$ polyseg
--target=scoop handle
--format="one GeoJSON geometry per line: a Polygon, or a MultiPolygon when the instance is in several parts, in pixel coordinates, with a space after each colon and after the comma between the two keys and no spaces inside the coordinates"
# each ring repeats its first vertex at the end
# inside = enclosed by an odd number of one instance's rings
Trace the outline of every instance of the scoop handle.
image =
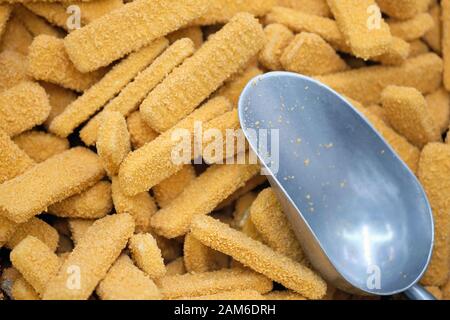
{"type": "Polygon", "coordinates": [[[406,291],[404,292],[405,296],[411,300],[436,300],[436,298],[428,291],[422,286],[419,284],[415,284],[410,288],[406,291]]]}

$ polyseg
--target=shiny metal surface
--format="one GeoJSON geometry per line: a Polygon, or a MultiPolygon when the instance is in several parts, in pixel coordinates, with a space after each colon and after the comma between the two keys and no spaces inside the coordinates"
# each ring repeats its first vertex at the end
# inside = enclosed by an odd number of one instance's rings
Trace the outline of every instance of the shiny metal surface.
{"type": "Polygon", "coordinates": [[[430,206],[423,189],[414,175],[364,117],[339,95],[327,87],[307,77],[287,72],[272,72],[257,77],[250,82],[242,94],[239,104],[239,114],[242,127],[251,147],[268,170],[268,177],[278,196],[311,263],[329,281],[343,290],[350,292],[388,295],[404,291],[411,287],[420,279],[429,262],[433,243],[433,222],[430,206]],[[279,144],[266,142],[277,141],[279,137],[279,144]]]}

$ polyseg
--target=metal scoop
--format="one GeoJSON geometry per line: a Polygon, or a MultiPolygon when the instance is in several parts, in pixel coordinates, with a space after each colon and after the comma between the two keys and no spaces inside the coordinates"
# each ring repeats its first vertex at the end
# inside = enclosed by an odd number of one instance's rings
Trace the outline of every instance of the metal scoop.
{"type": "Polygon", "coordinates": [[[315,80],[296,74],[284,72],[272,72],[256,77],[247,85],[240,98],[239,105],[239,115],[243,131],[252,149],[256,153],[309,260],[327,281],[342,290],[356,294],[390,295],[403,292],[411,299],[433,299],[435,298],[417,283],[424,273],[430,260],[434,238],[432,213],[424,190],[412,172],[387,143],[355,108],[336,92],[315,80]]]}

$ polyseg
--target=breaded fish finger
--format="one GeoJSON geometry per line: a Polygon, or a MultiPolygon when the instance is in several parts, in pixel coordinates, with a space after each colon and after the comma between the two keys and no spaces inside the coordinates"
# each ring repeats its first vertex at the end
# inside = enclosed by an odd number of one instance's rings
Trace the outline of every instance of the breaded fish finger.
{"type": "Polygon", "coordinates": [[[301,247],[292,229],[292,226],[283,212],[280,204],[271,188],[267,188],[259,193],[258,197],[253,202],[250,209],[250,218],[261,236],[268,245],[276,251],[298,262],[302,262],[304,255],[301,247]]]}
{"type": "Polygon", "coordinates": [[[28,48],[32,41],[33,37],[18,18],[12,15],[8,21],[5,29],[1,38],[0,47],[0,51],[9,50],[15,51],[20,53],[24,55],[28,55],[28,48]]]}
{"type": "Polygon", "coordinates": [[[81,17],[81,21],[82,25],[86,25],[103,16],[123,6],[124,4],[122,0],[104,0],[86,1],[80,0],[82,1],[76,1],[64,2],[62,3],[65,8],[69,7],[70,5],[74,5],[80,7],[81,17]]]}
{"type": "Polygon", "coordinates": [[[136,232],[148,232],[150,227],[150,218],[158,211],[155,201],[149,193],[145,191],[132,196],[125,195],[121,187],[117,177],[112,177],[112,197],[115,209],[117,213],[128,213],[134,218],[136,227],[136,232]]]}
{"type": "Polygon", "coordinates": [[[320,75],[347,70],[348,67],[344,60],[340,58],[340,57],[330,45],[318,35],[313,33],[302,32],[296,36],[285,49],[280,59],[281,64],[285,70],[307,75],[320,75]]]}
{"type": "Polygon", "coordinates": [[[181,194],[183,190],[187,187],[187,185],[195,179],[196,175],[194,167],[190,164],[186,164],[188,165],[184,165],[182,169],[173,175],[165,179],[158,184],[152,188],[155,199],[157,203],[160,208],[166,207],[171,201],[181,194]]]}
{"type": "Polygon", "coordinates": [[[68,29],[67,22],[69,15],[66,11],[66,9],[61,3],[57,2],[28,2],[23,5],[35,14],[44,18],[49,22],[54,25],[62,28],[66,30],[68,29]]]}
{"type": "Polygon", "coordinates": [[[138,267],[146,273],[150,278],[155,279],[162,277],[166,272],[165,265],[159,248],[155,239],[151,234],[147,233],[140,233],[132,236],[129,241],[128,248],[130,249],[132,258],[138,267]]]}
{"type": "Polygon", "coordinates": [[[48,95],[50,104],[51,106],[51,110],[49,115],[43,125],[48,129],[50,124],[56,116],[62,113],[67,106],[75,100],[76,100],[77,96],[74,91],[49,83],[41,82],[41,85],[45,90],[48,95]]]}
{"type": "Polygon", "coordinates": [[[80,92],[84,91],[102,78],[104,72],[96,71],[89,73],[82,73],[78,71],[70,60],[65,50],[63,40],[49,35],[40,35],[35,37],[29,49],[28,60],[28,72],[35,80],[41,80],[56,84],[66,88],[80,92]]]}
{"type": "Polygon", "coordinates": [[[111,183],[104,181],[100,181],[92,187],[81,193],[68,198],[60,202],[50,205],[47,211],[51,214],[59,217],[93,219],[102,218],[111,212],[113,206],[111,192],[111,183]]]}
{"type": "Polygon", "coordinates": [[[430,10],[429,13],[433,20],[434,24],[432,28],[423,36],[423,40],[437,53],[441,54],[442,50],[442,25],[441,16],[442,12],[440,4],[436,3],[430,10]]]}
{"type": "Polygon", "coordinates": [[[237,190],[231,195],[226,199],[221,202],[216,208],[215,210],[219,210],[231,204],[242,196],[246,194],[260,185],[266,182],[267,180],[265,176],[261,175],[257,175],[251,179],[242,187],[237,190]]]}
{"type": "Polygon", "coordinates": [[[229,257],[220,252],[217,251],[206,246],[195,238],[190,232],[185,237],[184,245],[183,249],[184,255],[184,264],[188,272],[192,272],[196,273],[212,271],[223,269],[228,267],[229,261],[229,257]]]}
{"type": "Polygon", "coordinates": [[[18,225],[14,232],[8,241],[5,246],[10,249],[14,248],[24,239],[28,236],[32,236],[38,239],[42,242],[53,252],[57,249],[59,241],[59,235],[55,228],[43,221],[35,217],[33,217],[25,223],[18,225]]]}
{"type": "Polygon", "coordinates": [[[212,37],[190,58],[174,71],[150,93],[140,106],[140,110],[145,121],[156,131],[164,132],[188,115],[227,79],[245,65],[262,48],[264,41],[264,34],[258,21],[249,14],[243,13],[237,15],[224,27],[212,37]],[[170,94],[177,91],[176,95],[170,94]]]}
{"type": "Polygon", "coordinates": [[[151,128],[147,124],[142,118],[140,111],[134,111],[126,118],[128,130],[130,135],[130,139],[133,150],[138,149],[143,146],[147,143],[153,141],[160,134],[151,128]]]}
{"type": "Polygon", "coordinates": [[[392,17],[403,20],[410,19],[418,14],[426,11],[429,5],[431,0],[377,0],[377,3],[380,7],[383,12],[392,17]]]}
{"type": "Polygon", "coordinates": [[[6,50],[0,53],[0,93],[4,90],[8,89],[16,85],[22,81],[30,79],[27,74],[26,57],[17,51],[6,50]]]}
{"type": "Polygon", "coordinates": [[[173,44],[158,57],[144,70],[137,75],[135,79],[131,82],[111,101],[105,106],[103,110],[92,119],[88,123],[80,132],[80,136],[85,143],[89,145],[94,144],[97,139],[98,128],[100,124],[102,115],[108,111],[118,111],[125,117],[138,108],[140,104],[151,90],[152,90],[177,66],[181,63],[194,52],[194,46],[190,39],[182,39],[173,44]]]}
{"type": "Polygon", "coordinates": [[[431,205],[434,217],[435,237],[433,252],[430,264],[421,282],[426,285],[440,286],[445,284],[448,279],[449,269],[450,243],[449,238],[450,222],[450,218],[449,214],[450,210],[450,181],[448,178],[450,174],[450,145],[438,143],[429,143],[423,150],[420,158],[418,174],[419,179],[425,190],[431,205]]]}
{"type": "Polygon", "coordinates": [[[108,270],[120,254],[125,247],[128,240],[132,235],[134,231],[134,222],[132,217],[127,214],[115,214],[98,220],[89,228],[65,261],[56,276],[51,279],[47,286],[43,296],[43,300],[65,300],[69,299],[76,300],[84,300],[88,298],[95,289],[98,284],[105,276],[108,270]]]}
{"type": "Polygon", "coordinates": [[[62,137],[67,137],[77,127],[105,105],[105,104],[125,87],[137,74],[151,63],[164,50],[167,45],[167,40],[164,38],[156,41],[141,50],[131,54],[113,67],[104,77],[91,87],[81,96],[67,107],[62,113],[55,117],[50,126],[50,131],[62,137]]]}
{"type": "Polygon", "coordinates": [[[68,222],[69,228],[71,232],[71,236],[73,243],[74,241],[75,246],[78,244],[89,228],[95,221],[96,220],[75,219],[69,219],[68,222]]]}
{"type": "Polygon", "coordinates": [[[186,272],[185,266],[184,265],[184,261],[183,257],[180,257],[165,265],[167,266],[166,267],[166,272],[165,276],[169,276],[185,274],[186,272]]]}
{"type": "Polygon", "coordinates": [[[409,58],[413,58],[423,54],[431,52],[430,51],[430,50],[426,43],[425,43],[421,40],[415,40],[411,42],[410,43],[410,51],[409,58]]]}
{"type": "Polygon", "coordinates": [[[380,101],[382,90],[389,85],[407,86],[415,88],[424,94],[432,92],[439,88],[442,80],[442,61],[439,56],[433,53],[429,53],[405,61],[405,63],[399,66],[372,66],[346,71],[339,73],[321,76],[316,79],[329,86],[338,92],[356,100],[366,105],[377,103],[380,101]]]}
{"type": "Polygon", "coordinates": [[[444,81],[444,85],[447,91],[450,91],[450,0],[442,0],[441,4],[442,8],[442,17],[443,29],[442,48],[442,52],[444,63],[444,75],[443,77],[444,81]]]}
{"type": "Polygon", "coordinates": [[[27,282],[35,289],[38,294],[42,295],[50,279],[56,275],[61,265],[61,261],[57,255],[44,243],[37,238],[32,236],[28,236],[17,245],[10,253],[11,261],[14,267],[19,270],[27,282]]]}
{"type": "Polygon", "coordinates": [[[226,291],[214,294],[195,297],[183,297],[177,299],[179,300],[265,300],[263,295],[261,295],[258,291],[249,289],[250,290],[242,290],[226,291]]]}
{"type": "Polygon", "coordinates": [[[407,41],[412,41],[420,38],[425,35],[428,31],[432,29],[434,25],[433,19],[431,15],[427,13],[423,13],[416,16],[409,20],[401,21],[392,20],[388,20],[389,27],[393,36],[399,37],[407,41]]]}
{"type": "Polygon", "coordinates": [[[161,300],[161,294],[153,281],[142,271],[138,269],[127,255],[121,255],[115,262],[97,288],[96,292],[102,300],[161,300]]]}
{"type": "Polygon", "coordinates": [[[73,195],[81,192],[94,184],[103,177],[105,172],[99,159],[96,154],[89,150],[81,147],[77,147],[66,151],[36,165],[21,175],[6,182],[0,185],[0,214],[17,223],[23,223],[35,215],[43,211],[50,205],[73,195]],[[22,197],[17,197],[18,192],[22,197]]]}
{"type": "Polygon", "coordinates": [[[166,207],[158,211],[151,219],[151,225],[157,233],[167,238],[172,238],[183,235],[188,232],[190,224],[194,216],[208,214],[222,201],[243,185],[250,179],[258,173],[260,169],[258,165],[245,164],[235,164],[231,165],[215,165],[209,168],[186,187],[183,192],[166,207]]]}
{"type": "Polygon", "coordinates": [[[358,57],[362,58],[366,60],[372,57],[378,56],[387,52],[391,43],[392,39],[389,27],[383,19],[379,8],[374,0],[326,0],[335,18],[339,28],[350,47],[353,54],[358,57]],[[373,15],[379,14],[378,19],[373,15]]]}
{"type": "Polygon", "coordinates": [[[31,12],[26,8],[22,6],[17,6],[14,11],[15,16],[17,16],[24,25],[33,36],[48,35],[54,37],[63,38],[63,32],[54,27],[47,23],[47,21],[31,12]]]}
{"type": "Polygon", "coordinates": [[[13,87],[0,93],[0,128],[2,129],[11,136],[17,135],[34,127],[43,123],[49,114],[51,109],[47,95],[44,89],[38,84],[33,82],[25,81],[13,87]]]}
{"type": "Polygon", "coordinates": [[[281,24],[274,23],[267,25],[264,29],[265,34],[267,41],[263,48],[259,54],[259,61],[262,65],[270,70],[281,70],[282,66],[280,60],[281,56],[286,48],[295,36],[288,28],[281,24]]]}
{"type": "Polygon", "coordinates": [[[428,106],[427,110],[433,119],[435,125],[439,128],[441,133],[445,133],[449,127],[450,119],[450,94],[443,88],[441,88],[430,94],[425,97],[428,106]]]}
{"type": "Polygon", "coordinates": [[[326,0],[277,0],[277,5],[290,8],[297,10],[303,11],[309,14],[327,17],[331,16],[330,10],[326,0]]]}
{"type": "Polygon", "coordinates": [[[178,129],[186,129],[193,135],[195,121],[205,122],[223,114],[232,108],[230,102],[221,96],[210,100],[193,112],[187,117],[181,121],[173,128],[155,139],[141,148],[129,154],[122,164],[119,173],[119,177],[120,183],[125,193],[131,195],[146,191],[177,172],[182,169],[183,165],[172,162],[172,152],[174,147],[178,142],[172,140],[172,133],[178,129]]]}
{"type": "Polygon", "coordinates": [[[13,138],[14,143],[15,143],[31,157],[36,163],[42,162],[53,156],[69,149],[69,142],[66,138],[61,138],[45,132],[32,130],[32,131],[25,132],[13,138]]]}
{"type": "Polygon", "coordinates": [[[415,88],[395,86],[388,86],[383,90],[381,100],[385,113],[390,125],[398,132],[404,136],[417,147],[421,148],[429,142],[434,142],[441,141],[441,134],[439,129],[435,124],[428,110],[427,102],[421,93],[415,88]]]}
{"type": "Polygon", "coordinates": [[[184,297],[192,297],[208,295],[219,293],[224,291],[243,290],[254,290],[260,293],[265,293],[271,291],[272,287],[272,282],[264,276],[250,270],[234,269],[223,269],[217,271],[179,275],[164,277],[159,280],[159,286],[164,298],[169,299],[174,299],[184,297]]]}
{"type": "Polygon", "coordinates": [[[69,34],[65,39],[65,44],[67,52],[77,68],[83,72],[88,72],[107,65],[133,51],[140,49],[156,39],[176,30],[205,13],[210,4],[208,0],[187,0],[174,2],[170,0],[138,0],[126,4],[120,8],[105,15],[86,26],[69,34]]]}
{"type": "Polygon", "coordinates": [[[30,284],[21,276],[19,278],[15,280],[13,285],[12,288],[12,298],[15,300],[40,300],[40,298],[38,294],[30,284]]]}
{"type": "Polygon", "coordinates": [[[258,272],[294,291],[301,294],[310,299],[321,299],[326,293],[326,283],[315,272],[283,255],[274,251],[263,244],[248,237],[241,232],[233,229],[217,220],[207,216],[201,215],[196,215],[193,220],[191,226],[191,232],[196,238],[206,245],[214,249],[229,255],[238,261],[258,272]]]}

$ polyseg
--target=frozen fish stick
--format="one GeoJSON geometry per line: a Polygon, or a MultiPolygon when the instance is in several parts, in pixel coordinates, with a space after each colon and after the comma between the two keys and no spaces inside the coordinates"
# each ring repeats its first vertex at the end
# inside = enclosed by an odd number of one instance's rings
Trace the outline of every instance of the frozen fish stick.
{"type": "Polygon", "coordinates": [[[61,3],[57,2],[28,2],[23,5],[35,14],[44,18],[49,22],[54,25],[62,28],[68,30],[67,22],[70,15],[66,11],[66,9],[61,3]]]}
{"type": "Polygon", "coordinates": [[[96,154],[89,150],[81,147],[77,147],[66,151],[36,165],[21,175],[6,182],[0,185],[0,214],[5,217],[17,223],[23,223],[35,215],[43,211],[50,205],[78,193],[83,191],[94,184],[104,176],[104,170],[99,159],[96,154]],[[17,197],[18,192],[22,197],[17,197]]]}
{"type": "Polygon", "coordinates": [[[161,278],[159,282],[159,286],[164,298],[169,299],[175,299],[183,297],[192,297],[208,295],[219,293],[224,291],[245,290],[254,290],[260,293],[265,293],[271,291],[272,287],[272,282],[264,276],[249,270],[235,269],[223,269],[217,271],[179,275],[170,276],[161,278]]]}
{"type": "Polygon", "coordinates": [[[253,1],[231,0],[217,0],[215,1],[211,1],[211,4],[205,14],[203,14],[201,18],[195,20],[192,24],[201,25],[205,25],[224,24],[228,22],[238,13],[242,12],[246,12],[250,13],[255,16],[264,16],[275,4],[277,0],[259,0],[253,1]]]}
{"type": "Polygon", "coordinates": [[[251,179],[242,187],[237,190],[231,195],[226,199],[219,204],[216,208],[216,210],[219,210],[231,204],[242,196],[246,194],[260,185],[266,182],[267,181],[266,177],[261,175],[257,175],[251,179]]]}
{"type": "Polygon", "coordinates": [[[155,239],[151,234],[147,233],[140,233],[132,236],[129,241],[128,248],[130,249],[132,257],[137,266],[147,274],[150,278],[155,279],[162,277],[166,273],[166,269],[164,263],[160,250],[155,239]]]}
{"type": "Polygon", "coordinates": [[[390,125],[398,132],[404,136],[417,147],[421,148],[429,142],[436,142],[441,140],[441,134],[439,129],[436,125],[428,110],[427,102],[421,93],[416,88],[393,86],[388,86],[383,90],[381,100],[384,109],[390,125]]]}
{"type": "Polygon", "coordinates": [[[89,145],[94,144],[97,138],[98,129],[103,113],[109,111],[118,111],[124,116],[128,116],[132,111],[136,110],[147,95],[153,89],[176,67],[194,52],[194,46],[190,39],[182,39],[175,43],[166,50],[152,63],[144,70],[136,76],[136,78],[123,89],[116,98],[107,104],[103,110],[92,119],[89,122],[80,132],[80,136],[85,143],[89,145]]]}
{"type": "Polygon", "coordinates": [[[335,90],[366,105],[374,104],[379,102],[381,97],[381,92],[386,86],[391,85],[405,86],[414,87],[424,94],[432,92],[439,88],[442,80],[442,60],[436,54],[428,53],[411,59],[407,59],[404,64],[397,66],[371,66],[329,75],[320,76],[316,79],[329,86],[335,90]]]}
{"type": "Polygon", "coordinates": [[[281,70],[282,66],[280,62],[281,55],[283,54],[285,48],[287,47],[294,37],[294,35],[288,28],[281,24],[273,23],[266,26],[264,30],[267,41],[263,48],[259,54],[259,61],[262,65],[270,70],[281,70]]]}
{"type": "Polygon", "coordinates": [[[259,293],[257,290],[241,290],[227,291],[219,293],[214,294],[195,297],[183,297],[177,299],[179,300],[265,300],[264,296],[259,293]]]}
{"type": "Polygon", "coordinates": [[[432,28],[423,36],[423,40],[437,53],[441,54],[442,50],[442,23],[441,18],[442,12],[440,4],[436,4],[430,9],[429,13],[433,20],[434,24],[432,28]]]}
{"type": "Polygon", "coordinates": [[[125,157],[131,150],[130,138],[125,119],[121,113],[116,111],[111,112],[107,111],[102,117],[103,122],[101,124],[98,131],[97,152],[107,172],[110,176],[114,176],[118,174],[119,167],[125,157]]]}
{"type": "Polygon", "coordinates": [[[297,10],[303,11],[309,14],[327,17],[331,16],[330,10],[326,0],[277,0],[277,5],[290,8],[297,10]]]}
{"type": "Polygon", "coordinates": [[[117,177],[112,177],[112,197],[115,209],[117,213],[128,213],[134,218],[136,227],[136,232],[148,232],[150,227],[150,220],[153,215],[157,210],[157,207],[155,202],[151,195],[147,191],[139,193],[133,196],[127,196],[122,190],[117,177]]]}
{"type": "Polygon", "coordinates": [[[431,1],[432,0],[377,0],[377,3],[380,7],[383,12],[392,17],[403,20],[410,19],[418,14],[426,11],[431,1]]]}
{"type": "Polygon", "coordinates": [[[95,289],[98,284],[105,276],[112,265],[125,247],[129,238],[131,237],[134,231],[134,222],[132,217],[127,214],[115,214],[98,220],[89,228],[65,261],[61,267],[57,275],[51,279],[47,286],[43,296],[43,300],[86,300],[95,289]]]}
{"type": "Polygon", "coordinates": [[[86,1],[78,1],[62,2],[63,6],[67,8],[71,5],[75,5],[79,7],[82,14],[81,17],[81,21],[82,25],[86,25],[90,23],[104,15],[123,6],[123,0],[104,0],[86,1]]]}
{"type": "Polygon", "coordinates": [[[271,188],[269,188],[262,191],[261,192],[252,204],[250,211],[250,218],[261,236],[268,245],[276,251],[296,261],[301,262],[304,257],[303,252],[299,243],[286,216],[282,211],[281,206],[271,188]]]}
{"type": "Polygon", "coordinates": [[[442,134],[449,128],[450,118],[450,96],[448,92],[443,88],[441,88],[430,94],[425,97],[428,106],[427,110],[433,119],[434,123],[439,129],[442,134]]]}
{"type": "Polygon", "coordinates": [[[125,255],[121,255],[116,261],[106,275],[95,291],[102,300],[161,300],[161,293],[153,281],[142,271],[135,266],[129,257],[125,255]]]}
{"type": "Polygon", "coordinates": [[[33,82],[25,81],[13,87],[0,93],[0,129],[2,129],[11,136],[17,135],[34,127],[43,123],[49,114],[51,109],[47,95],[44,89],[38,84],[33,82]]]}
{"type": "Polygon", "coordinates": [[[63,36],[63,32],[55,28],[49,24],[41,17],[37,16],[26,8],[22,6],[17,6],[14,11],[15,16],[17,16],[24,25],[33,36],[43,35],[47,35],[55,37],[62,38],[63,36]]]}
{"type": "Polygon", "coordinates": [[[71,232],[71,236],[73,243],[74,241],[75,246],[78,244],[89,228],[95,221],[96,220],[76,219],[69,219],[68,222],[69,228],[71,232]]]}
{"type": "Polygon", "coordinates": [[[140,110],[145,121],[156,131],[164,132],[188,115],[226,80],[244,66],[262,48],[264,41],[264,34],[261,26],[257,20],[247,13],[237,15],[224,27],[212,37],[190,58],[174,71],[150,93],[140,106],[140,110]],[[170,94],[177,91],[178,95],[170,94]]]}
{"type": "Polygon", "coordinates": [[[57,255],[44,243],[37,238],[29,236],[23,240],[12,250],[10,255],[12,264],[23,276],[28,283],[35,289],[38,294],[42,295],[44,292],[48,282],[52,277],[56,275],[61,265],[61,261],[57,255]]]}
{"type": "Polygon", "coordinates": [[[450,0],[442,0],[441,4],[442,8],[442,17],[443,29],[442,48],[442,52],[444,63],[444,75],[443,77],[444,81],[444,85],[447,91],[450,91],[450,0]]]}
{"type": "Polygon", "coordinates": [[[194,129],[194,125],[196,121],[205,122],[223,114],[232,108],[230,102],[221,96],[210,100],[181,121],[173,128],[167,132],[161,135],[141,148],[129,154],[122,164],[119,173],[119,178],[121,186],[126,194],[132,195],[149,190],[149,189],[182,169],[183,165],[172,162],[172,151],[178,142],[172,140],[172,133],[179,129],[187,129],[192,136],[194,129]]]}
{"type": "Polygon", "coordinates": [[[171,44],[175,42],[184,38],[188,38],[193,42],[195,49],[196,49],[200,48],[203,44],[203,33],[201,27],[197,26],[192,26],[184,28],[183,28],[169,34],[167,36],[171,44]]]}
{"type": "Polygon", "coordinates": [[[374,0],[326,0],[335,18],[340,31],[341,31],[349,45],[353,54],[358,57],[362,58],[366,60],[372,57],[380,55],[387,52],[391,43],[392,39],[389,27],[382,18],[380,10],[374,0]],[[374,16],[379,13],[379,17],[374,16]]]}
{"type": "Polygon", "coordinates": [[[27,74],[26,56],[18,52],[9,50],[6,50],[0,53],[0,92],[1,92],[14,86],[25,80],[31,80],[27,74]]]}
{"type": "Polygon", "coordinates": [[[16,51],[26,56],[28,52],[28,48],[32,41],[33,37],[18,18],[13,15],[8,21],[5,29],[1,38],[0,47],[0,51],[9,50],[16,51]]]}
{"type": "Polygon", "coordinates": [[[172,238],[183,235],[189,230],[189,226],[194,216],[208,214],[222,201],[243,185],[250,179],[258,173],[260,169],[258,165],[232,164],[234,165],[216,165],[211,167],[187,186],[183,192],[166,207],[160,210],[152,217],[151,224],[155,231],[159,234],[167,238],[172,238]]]}
{"type": "Polygon", "coordinates": [[[111,211],[113,206],[111,192],[111,183],[104,181],[100,181],[92,187],[81,193],[68,198],[60,202],[50,205],[47,211],[51,214],[60,217],[74,218],[91,219],[96,219],[104,217],[111,211]]]}
{"type": "Polygon", "coordinates": [[[343,71],[349,68],[346,64],[329,44],[318,35],[313,33],[301,32],[303,33],[298,34],[286,48],[281,56],[280,61],[285,70],[307,75],[320,75],[342,71],[343,71]]]}
{"type": "Polygon", "coordinates": [[[13,285],[12,288],[12,298],[15,300],[40,300],[40,298],[38,294],[30,284],[21,276],[15,280],[13,285]]]}
{"type": "Polygon", "coordinates": [[[138,51],[131,54],[117,64],[100,80],[83,93],[84,94],[68,106],[62,113],[55,117],[50,126],[50,131],[62,137],[67,137],[77,127],[105,105],[108,101],[121,91],[137,74],[151,63],[165,48],[167,44],[167,40],[163,38],[157,40],[148,46],[138,51]]]}
{"type": "Polygon", "coordinates": [[[388,20],[389,27],[391,31],[392,35],[399,37],[407,41],[412,41],[420,38],[433,28],[434,24],[433,17],[427,13],[423,13],[416,16],[409,20],[401,21],[392,20],[388,20]]]}
{"type": "Polygon", "coordinates": [[[158,137],[159,133],[150,128],[147,124],[142,118],[140,111],[135,111],[128,116],[126,120],[129,133],[130,133],[130,139],[133,150],[139,149],[147,143],[152,141],[158,137]]]}
{"type": "Polygon", "coordinates": [[[42,162],[53,156],[69,149],[69,142],[66,138],[61,138],[45,132],[32,130],[21,134],[13,138],[14,143],[15,143],[31,157],[36,163],[42,162]]]}
{"type": "Polygon", "coordinates": [[[70,33],[65,39],[65,45],[69,56],[79,70],[83,72],[88,72],[107,65],[131,52],[138,50],[149,44],[156,39],[176,30],[205,13],[209,5],[209,0],[188,0],[175,2],[170,0],[138,0],[126,4],[120,8],[105,15],[86,26],[70,33]]]}
{"type": "Polygon", "coordinates": [[[33,217],[25,223],[18,225],[14,232],[8,241],[5,246],[10,249],[14,248],[24,239],[28,236],[32,236],[38,239],[42,242],[53,252],[57,249],[59,240],[59,235],[55,228],[54,228],[45,222],[35,217],[33,217]]]}
{"type": "Polygon", "coordinates": [[[77,96],[74,91],[64,88],[60,86],[45,82],[41,82],[42,87],[44,88],[49,98],[49,101],[51,106],[51,110],[49,115],[43,125],[48,129],[50,124],[57,115],[61,114],[66,107],[75,100],[76,100],[77,96]]]}
{"type": "Polygon", "coordinates": [[[188,272],[193,272],[197,273],[204,272],[219,270],[228,267],[229,262],[229,258],[222,253],[214,250],[206,246],[192,236],[189,232],[185,237],[184,245],[183,249],[184,255],[184,264],[188,272]]]}
{"type": "Polygon", "coordinates": [[[4,31],[8,20],[10,16],[12,10],[12,6],[11,6],[7,4],[0,4],[0,40],[2,35],[4,31]]]}
{"type": "Polygon", "coordinates": [[[28,60],[28,73],[35,79],[45,81],[59,85],[66,88],[80,92],[84,91],[102,78],[104,72],[98,71],[87,73],[82,73],[78,71],[70,60],[65,50],[63,40],[49,35],[40,35],[35,37],[29,49],[28,60]]]}
{"type": "Polygon", "coordinates": [[[193,220],[191,227],[191,231],[193,235],[204,244],[214,249],[229,255],[238,261],[258,272],[294,291],[301,294],[309,299],[321,299],[326,293],[327,287],[325,281],[318,275],[308,268],[273,250],[263,244],[248,237],[241,232],[233,229],[217,220],[207,216],[197,215],[193,220]]]}
{"type": "Polygon", "coordinates": [[[165,179],[158,184],[152,188],[155,199],[158,204],[160,208],[166,207],[171,201],[181,194],[183,190],[187,187],[187,185],[195,179],[196,175],[194,168],[191,164],[186,164],[188,165],[184,165],[182,169],[173,175],[165,179]]]}
{"type": "Polygon", "coordinates": [[[450,241],[449,242],[450,218],[449,214],[450,208],[450,180],[443,177],[448,177],[450,173],[450,145],[438,143],[429,143],[423,150],[420,158],[418,174],[419,179],[425,190],[431,205],[434,217],[435,235],[434,247],[431,261],[425,274],[421,281],[425,285],[440,286],[445,284],[448,278],[449,271],[450,241]]]}

